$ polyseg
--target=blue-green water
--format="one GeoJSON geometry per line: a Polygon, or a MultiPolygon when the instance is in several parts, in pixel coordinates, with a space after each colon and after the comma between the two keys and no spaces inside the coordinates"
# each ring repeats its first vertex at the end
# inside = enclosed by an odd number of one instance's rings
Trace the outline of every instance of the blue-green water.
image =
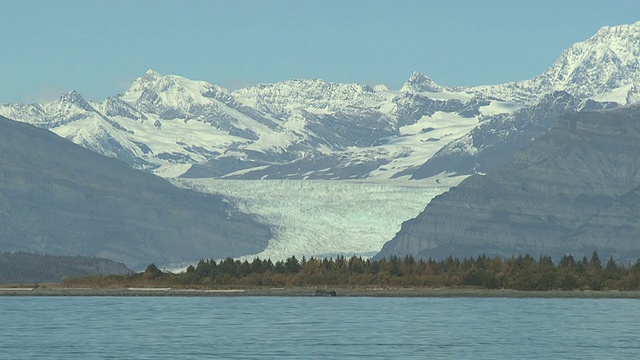
{"type": "Polygon", "coordinates": [[[598,358],[605,359],[640,358],[640,301],[615,299],[508,299],[486,298],[318,298],[280,297],[209,297],[203,298],[143,297],[0,297],[0,359],[89,359],[96,358],[129,359],[357,359],[577,359],[598,358]]]}

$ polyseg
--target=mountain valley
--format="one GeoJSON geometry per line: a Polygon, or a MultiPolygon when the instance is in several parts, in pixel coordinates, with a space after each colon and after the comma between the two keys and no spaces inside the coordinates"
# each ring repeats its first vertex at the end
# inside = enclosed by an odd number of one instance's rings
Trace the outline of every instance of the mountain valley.
{"type": "Polygon", "coordinates": [[[0,116],[35,126],[19,125],[2,118],[3,134],[3,226],[9,230],[0,251],[27,251],[43,253],[101,256],[122,262],[136,270],[151,262],[170,267],[202,259],[260,255],[265,257],[357,255],[370,256],[383,249],[379,256],[411,254],[417,256],[474,255],[483,252],[507,255],[522,252],[562,254],[567,251],[590,252],[596,246],[620,258],[635,255],[630,237],[637,232],[633,214],[634,181],[622,186],[617,180],[635,178],[632,146],[609,154],[612,144],[635,132],[636,104],[640,102],[640,22],[603,28],[590,38],[571,46],[542,74],[532,79],[504,84],[469,87],[440,85],[424,74],[415,71],[398,91],[379,85],[333,83],[317,79],[296,79],[270,84],[260,84],[232,91],[207,82],[147,71],[124,92],[100,101],[87,100],[75,90],[44,104],[0,104],[0,116]],[[50,139],[44,129],[70,142],[67,146],[50,139]],[[632,133],[623,134],[615,120],[618,116],[632,133]],[[78,155],[82,147],[98,154],[88,157],[78,155]],[[583,127],[592,132],[576,133],[572,127],[583,127]],[[170,183],[209,194],[175,188],[170,183]],[[603,173],[616,174],[619,178],[601,178],[603,173]],[[57,145],[40,149],[40,141],[57,145]],[[607,138],[593,145],[585,140],[607,138]],[[14,132],[25,134],[19,144],[14,132]],[[607,241],[614,233],[620,241],[607,241]],[[609,129],[618,135],[603,136],[609,129]]]}

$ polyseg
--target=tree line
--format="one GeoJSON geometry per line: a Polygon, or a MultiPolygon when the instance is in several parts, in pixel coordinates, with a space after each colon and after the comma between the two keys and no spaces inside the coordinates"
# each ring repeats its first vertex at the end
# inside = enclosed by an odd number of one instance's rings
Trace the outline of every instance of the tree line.
{"type": "Polygon", "coordinates": [[[144,272],[130,275],[67,279],[63,282],[69,285],[115,286],[161,286],[202,288],[217,287],[295,287],[318,286],[355,287],[461,287],[468,286],[491,289],[535,290],[640,290],[640,259],[633,265],[618,264],[611,256],[604,266],[595,250],[589,260],[586,256],[576,260],[572,255],[564,255],[556,265],[550,256],[541,256],[537,259],[529,255],[514,256],[509,258],[480,256],[461,260],[451,256],[443,260],[425,259],[416,259],[411,256],[401,258],[393,256],[388,259],[372,260],[354,256],[350,258],[340,256],[330,259],[303,258],[299,260],[294,256],[285,260],[274,262],[258,258],[242,261],[229,258],[220,261],[202,260],[195,266],[189,266],[185,273],[163,272],[151,263],[144,272]]]}

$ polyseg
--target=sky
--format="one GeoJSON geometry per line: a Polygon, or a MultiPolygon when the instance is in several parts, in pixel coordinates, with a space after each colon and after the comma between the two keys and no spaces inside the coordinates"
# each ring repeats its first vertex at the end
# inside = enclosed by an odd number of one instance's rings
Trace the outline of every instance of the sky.
{"type": "Polygon", "coordinates": [[[3,3],[3,16],[0,26],[0,103],[50,101],[74,89],[88,99],[98,101],[124,91],[148,69],[212,83],[232,90],[260,83],[269,83],[296,78],[318,78],[329,81],[387,85],[391,89],[399,89],[413,71],[420,71],[445,86],[469,86],[495,84],[532,78],[551,66],[565,49],[592,36],[601,27],[640,22],[640,0],[343,0],[191,0],[187,1],[145,0],[22,0],[3,3]]]}

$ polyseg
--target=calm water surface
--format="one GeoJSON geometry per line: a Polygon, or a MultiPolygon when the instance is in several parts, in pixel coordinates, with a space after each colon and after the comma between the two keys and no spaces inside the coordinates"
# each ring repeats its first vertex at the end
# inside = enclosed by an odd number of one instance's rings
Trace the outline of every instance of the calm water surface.
{"type": "Polygon", "coordinates": [[[640,358],[640,301],[616,299],[509,299],[487,298],[308,298],[286,297],[209,297],[205,298],[143,297],[0,297],[0,359],[196,359],[205,358],[228,359],[357,359],[550,359],[636,359],[640,358]]]}

